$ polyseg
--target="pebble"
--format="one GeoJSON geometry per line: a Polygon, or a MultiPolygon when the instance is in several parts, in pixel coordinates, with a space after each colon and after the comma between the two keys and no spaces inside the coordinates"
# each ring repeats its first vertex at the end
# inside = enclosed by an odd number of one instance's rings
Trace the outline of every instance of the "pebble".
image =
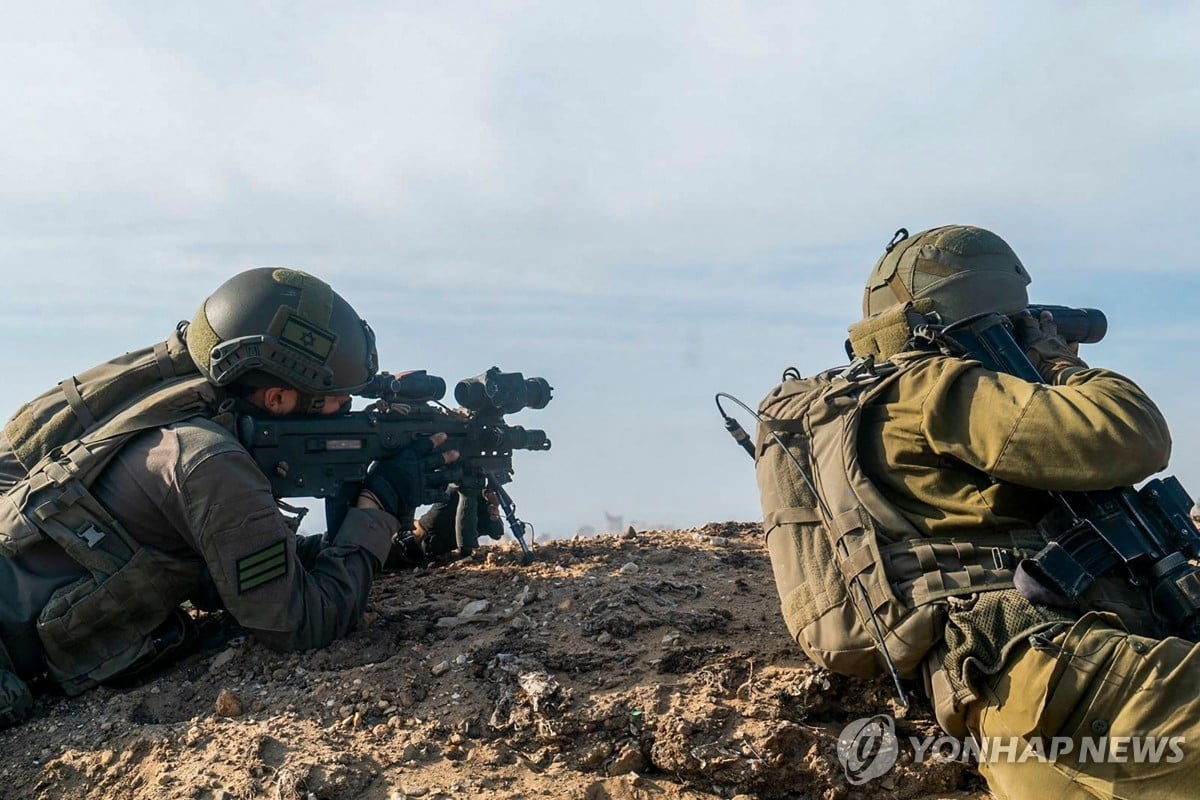
{"type": "Polygon", "coordinates": [[[611,634],[607,631],[603,631],[597,636],[596,640],[597,644],[603,645],[612,642],[613,638],[611,634]]]}
{"type": "Polygon", "coordinates": [[[637,532],[633,525],[629,525],[619,536],[619,538],[624,539],[631,539],[636,536],[637,532]]]}
{"type": "Polygon", "coordinates": [[[228,689],[222,689],[217,696],[215,703],[215,710],[218,715],[224,717],[234,717],[239,716],[244,712],[244,707],[240,698],[234,693],[228,689]]]}
{"type": "Polygon", "coordinates": [[[636,563],[631,561],[632,562],[627,562],[620,567],[619,572],[621,574],[633,574],[638,572],[640,568],[636,563]]]}
{"type": "Polygon", "coordinates": [[[640,748],[626,745],[621,751],[616,758],[608,767],[608,775],[613,776],[639,772],[645,767],[645,759],[640,748]]]}
{"type": "Polygon", "coordinates": [[[440,676],[450,671],[451,667],[449,661],[443,660],[434,665],[431,671],[434,676],[440,676]]]}
{"type": "Polygon", "coordinates": [[[490,607],[490,601],[486,599],[479,599],[467,603],[459,613],[459,617],[471,617],[487,611],[490,607]]]}
{"type": "Polygon", "coordinates": [[[237,649],[229,648],[216,655],[213,659],[209,667],[209,671],[216,672],[228,664],[237,654],[237,649]]]}

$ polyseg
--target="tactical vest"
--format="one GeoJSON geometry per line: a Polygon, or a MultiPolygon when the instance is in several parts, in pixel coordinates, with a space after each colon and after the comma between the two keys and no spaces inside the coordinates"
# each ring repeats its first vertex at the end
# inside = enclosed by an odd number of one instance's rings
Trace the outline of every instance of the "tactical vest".
{"type": "Polygon", "coordinates": [[[914,354],[883,363],[873,370],[831,370],[807,379],[787,380],[770,392],[758,407],[761,420],[756,433],[756,470],[763,510],[765,532],[784,617],[792,636],[814,662],[838,673],[868,677],[884,673],[883,645],[901,676],[912,677],[943,634],[948,598],[1012,587],[1015,547],[1012,535],[982,532],[970,542],[924,537],[891,505],[860,467],[856,445],[863,409],[927,354],[914,354]]]}
{"type": "Polygon", "coordinates": [[[163,610],[173,608],[199,579],[199,567],[138,543],[94,496],[89,488],[116,453],[138,433],[199,416],[218,417],[219,391],[197,372],[178,331],[166,342],[120,357],[70,379],[22,407],[4,429],[12,453],[27,474],[0,497],[0,555],[11,558],[48,537],[82,568],[85,575],[54,592],[36,622],[50,676],[69,694],[77,694],[121,672],[153,652],[152,632],[163,620],[163,610]]]}

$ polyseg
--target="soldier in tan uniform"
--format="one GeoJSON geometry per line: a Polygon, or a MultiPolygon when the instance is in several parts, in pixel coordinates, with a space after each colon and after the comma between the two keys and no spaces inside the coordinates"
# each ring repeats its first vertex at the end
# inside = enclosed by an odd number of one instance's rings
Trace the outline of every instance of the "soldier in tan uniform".
{"type": "Polygon", "coordinates": [[[387,559],[400,522],[424,502],[430,474],[458,454],[433,452],[445,440],[442,435],[371,467],[364,491],[339,528],[325,536],[296,536],[293,520],[279,511],[268,482],[232,432],[236,413],[327,414],[339,411],[377,372],[374,334],[345,300],[317,278],[299,271],[263,268],[240,273],[218,288],[167,342],[125,356],[70,379],[18,411],[0,435],[0,651],[0,722],[18,722],[31,705],[27,683],[49,682],[69,694],[161,664],[186,637],[188,620],[178,607],[206,586],[240,625],[269,646],[282,650],[318,649],[353,630],[363,614],[370,582],[387,559]]]}
{"type": "Polygon", "coordinates": [[[930,230],[890,246],[871,274],[864,301],[864,321],[850,328],[855,355],[875,358],[860,369],[787,380],[762,402],[756,461],[767,537],[786,622],[813,661],[848,674],[873,675],[891,668],[903,678],[922,679],[941,724],[951,735],[988,739],[1012,737],[1048,747],[1053,737],[1070,737],[1071,751],[1051,760],[991,758],[979,766],[1000,798],[1193,797],[1197,790],[1187,782],[1200,754],[1200,652],[1192,642],[1164,634],[1170,622],[1158,619],[1142,591],[1115,575],[1098,580],[1077,607],[1056,607],[1029,600],[1014,587],[1014,565],[1045,545],[1034,527],[1051,503],[1046,491],[1085,491],[1135,484],[1166,466],[1170,450],[1168,427],[1156,406],[1134,382],[1110,370],[1088,367],[1058,334],[1051,317],[1026,314],[1028,274],[1006,242],[988,231],[961,225],[930,230]],[[1044,377],[1041,385],[987,369],[978,362],[922,347],[914,328],[933,313],[947,323],[997,311],[1023,326],[1030,360],[1044,377]],[[1176,739],[1157,763],[1079,757],[1083,737],[1176,739]]]}

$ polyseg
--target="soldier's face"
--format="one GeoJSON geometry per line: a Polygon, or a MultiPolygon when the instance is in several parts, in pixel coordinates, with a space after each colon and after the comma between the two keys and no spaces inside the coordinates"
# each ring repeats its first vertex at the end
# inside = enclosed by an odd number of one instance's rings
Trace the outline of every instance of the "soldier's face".
{"type": "MultiPolygon", "coordinates": [[[[273,416],[281,416],[305,412],[301,407],[301,393],[296,389],[280,387],[271,387],[257,391],[250,399],[273,416]]],[[[315,413],[319,415],[331,415],[347,410],[352,396],[346,395],[332,395],[321,398],[322,404],[315,413]]]]}

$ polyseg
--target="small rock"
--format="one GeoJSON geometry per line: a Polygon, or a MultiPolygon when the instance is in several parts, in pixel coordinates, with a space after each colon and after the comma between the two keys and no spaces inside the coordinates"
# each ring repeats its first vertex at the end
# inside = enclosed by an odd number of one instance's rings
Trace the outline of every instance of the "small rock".
{"type": "Polygon", "coordinates": [[[596,637],[596,643],[602,645],[607,644],[613,641],[612,635],[607,631],[603,631],[596,637]]]}
{"type": "Polygon", "coordinates": [[[228,664],[236,656],[238,652],[236,648],[228,648],[215,656],[212,661],[209,667],[209,671],[216,672],[228,664]]]}
{"type": "Polygon", "coordinates": [[[215,710],[218,715],[224,717],[234,717],[239,716],[243,713],[244,709],[243,703],[237,695],[228,689],[222,689],[217,696],[215,704],[215,710]]]}
{"type": "Polygon", "coordinates": [[[633,746],[626,745],[609,766],[607,771],[608,775],[614,776],[638,772],[645,768],[645,759],[640,749],[633,746]]]}
{"type": "Polygon", "coordinates": [[[633,525],[629,525],[620,535],[619,533],[619,538],[624,539],[631,539],[636,536],[637,532],[633,525]]]}
{"type": "Polygon", "coordinates": [[[633,574],[638,572],[640,568],[636,563],[631,561],[632,562],[627,562],[620,567],[619,572],[622,574],[633,574]]]}
{"type": "Polygon", "coordinates": [[[459,613],[459,617],[471,617],[487,611],[490,607],[490,601],[486,599],[479,599],[467,603],[459,613]]]}
{"type": "Polygon", "coordinates": [[[434,676],[440,676],[450,671],[451,667],[449,661],[443,660],[434,665],[431,671],[434,676]]]}
{"type": "Polygon", "coordinates": [[[576,752],[576,758],[581,768],[588,769],[594,769],[600,766],[606,758],[612,754],[613,747],[611,742],[605,741],[601,741],[581,748],[576,752]]]}

